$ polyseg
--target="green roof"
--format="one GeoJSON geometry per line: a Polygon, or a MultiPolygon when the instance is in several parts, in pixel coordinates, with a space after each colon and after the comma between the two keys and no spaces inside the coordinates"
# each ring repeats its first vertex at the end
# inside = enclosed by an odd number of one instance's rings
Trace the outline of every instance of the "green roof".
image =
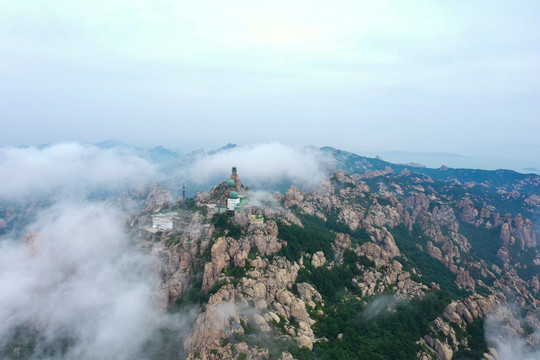
{"type": "Polygon", "coordinates": [[[265,217],[262,215],[257,215],[256,218],[258,219],[262,219],[265,217]]]}
{"type": "Polygon", "coordinates": [[[230,188],[231,187],[235,186],[235,181],[231,179],[229,180],[228,180],[227,184],[230,188]]]}
{"type": "Polygon", "coordinates": [[[238,193],[236,191],[232,191],[229,196],[232,199],[237,199],[238,197],[238,193]]]}

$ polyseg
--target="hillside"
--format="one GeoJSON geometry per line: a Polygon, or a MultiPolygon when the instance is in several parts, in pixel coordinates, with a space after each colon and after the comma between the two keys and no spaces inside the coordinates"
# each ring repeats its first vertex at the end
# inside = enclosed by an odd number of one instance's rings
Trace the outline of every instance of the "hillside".
{"type": "Polygon", "coordinates": [[[322,147],[322,151],[332,156],[336,161],[334,166],[335,170],[344,170],[348,173],[361,175],[361,177],[370,179],[392,175],[398,176],[402,175],[418,174],[424,176],[415,176],[412,180],[416,182],[432,183],[438,193],[449,196],[458,195],[456,196],[470,195],[475,197],[477,202],[495,206],[502,213],[510,213],[514,215],[518,213],[532,215],[537,213],[540,205],[540,176],[536,174],[524,174],[509,170],[456,169],[443,166],[437,169],[403,164],[395,164],[376,158],[371,158],[359,155],[329,147],[322,147]]]}
{"type": "MultiPolygon", "coordinates": [[[[115,342],[119,355],[128,356],[123,349],[130,346],[134,358],[169,359],[507,359],[514,357],[534,360],[540,352],[540,253],[538,243],[538,176],[505,171],[430,169],[392,164],[324,147],[326,168],[313,171],[320,183],[302,188],[290,178],[276,176],[285,190],[281,193],[251,184],[242,177],[242,168],[185,200],[158,183],[119,193],[90,194],[88,201],[68,205],[55,205],[53,199],[37,198],[0,209],[0,233],[8,234],[4,249],[14,246],[20,257],[4,255],[7,290],[17,283],[26,291],[6,295],[4,318],[12,321],[0,346],[0,358],[72,358],[77,351],[101,350],[101,346],[86,348],[82,345],[102,334],[102,322],[115,329],[119,322],[104,315],[92,327],[79,322],[80,314],[110,314],[110,303],[143,302],[143,312],[127,306],[123,316],[149,325],[139,343],[115,342]],[[38,316],[60,315],[59,319],[35,321],[30,305],[21,306],[19,297],[35,303],[38,316]],[[50,310],[73,293],[67,312],[50,310]],[[88,290],[96,287],[98,306],[86,301],[88,290]],[[59,275],[44,278],[52,283],[44,288],[41,267],[59,275]],[[136,285],[148,289],[144,297],[128,291],[136,285]],[[124,255],[131,262],[128,271],[122,266],[124,255]],[[75,321],[65,331],[64,317],[75,321]],[[121,294],[109,296],[116,286],[121,294]],[[65,208],[66,220],[57,213],[65,208]],[[152,314],[150,323],[142,314],[152,314]]],[[[150,151],[166,169],[167,179],[182,184],[173,166],[192,163],[201,153],[180,158],[164,148],[150,151]]],[[[120,327],[119,336],[142,334],[120,327]]],[[[220,156],[236,149],[231,145],[215,152],[220,156]]]]}
{"type": "MultiPolygon", "coordinates": [[[[285,194],[269,196],[267,203],[247,206],[230,217],[227,213],[215,213],[213,204],[227,198],[227,181],[215,187],[208,193],[200,193],[194,200],[172,206],[187,208],[182,213],[184,226],[160,232],[142,232],[146,238],[145,243],[161,262],[157,269],[161,280],[161,304],[172,312],[197,306],[199,312],[189,337],[177,345],[188,359],[345,359],[465,359],[498,358],[499,343],[485,334],[485,322],[506,316],[506,329],[534,349],[539,340],[535,333],[540,327],[538,315],[540,259],[533,222],[521,215],[503,215],[494,206],[476,202],[477,198],[466,193],[439,192],[433,181],[414,175],[382,175],[362,180],[359,174],[350,176],[340,170],[310,192],[291,186],[285,194]],[[264,223],[256,222],[248,213],[263,215],[264,223]]],[[[132,224],[134,230],[149,222],[149,213],[141,213],[132,224]]],[[[233,173],[231,179],[240,186],[239,177],[233,173]]]]}

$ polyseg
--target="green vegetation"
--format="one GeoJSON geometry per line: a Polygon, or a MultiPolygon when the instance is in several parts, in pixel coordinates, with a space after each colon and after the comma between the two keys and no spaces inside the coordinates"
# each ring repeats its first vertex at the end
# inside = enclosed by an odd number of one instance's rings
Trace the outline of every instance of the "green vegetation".
{"type": "Polygon", "coordinates": [[[486,262],[500,266],[503,265],[502,261],[496,256],[498,251],[502,245],[502,242],[499,236],[500,228],[488,229],[483,226],[477,227],[460,221],[459,228],[460,233],[466,237],[471,247],[471,252],[475,255],[485,260],[486,262]]]}
{"type": "Polygon", "coordinates": [[[312,284],[321,294],[326,301],[335,302],[349,294],[361,295],[359,289],[352,281],[355,276],[361,275],[362,271],[356,266],[359,264],[365,267],[375,267],[375,263],[364,256],[358,257],[351,249],[344,252],[344,260],[343,264],[334,266],[332,269],[325,267],[314,268],[308,260],[304,260],[305,267],[299,270],[297,279],[297,283],[307,282],[312,284]]]}
{"type": "Polygon", "coordinates": [[[187,290],[183,293],[181,297],[176,301],[174,310],[179,310],[183,309],[188,306],[201,304],[204,301],[208,301],[208,296],[202,290],[202,274],[196,274],[192,279],[187,290]]]}
{"type": "Polygon", "coordinates": [[[510,253],[512,257],[514,263],[520,263],[520,266],[515,267],[519,276],[525,280],[530,281],[533,276],[540,274],[540,265],[535,265],[534,260],[536,257],[536,249],[532,248],[524,250],[521,250],[520,246],[517,241],[514,245],[509,247],[510,253]]]}
{"type": "Polygon", "coordinates": [[[305,267],[299,270],[297,280],[298,283],[307,282],[313,284],[314,286],[321,294],[326,301],[336,302],[340,298],[346,295],[346,290],[350,293],[360,294],[357,285],[356,287],[352,281],[355,275],[360,275],[361,271],[356,266],[355,262],[345,263],[339,266],[335,266],[331,269],[324,267],[313,267],[308,261],[304,261],[305,267]]]}
{"type": "Polygon", "coordinates": [[[343,233],[350,235],[353,244],[360,244],[371,241],[370,236],[364,228],[357,228],[354,232],[344,223],[339,221],[339,215],[337,211],[327,211],[325,214],[327,220],[325,223],[326,227],[336,232],[343,233]]]}
{"type": "Polygon", "coordinates": [[[375,266],[375,262],[369,259],[365,256],[362,256],[358,257],[354,251],[350,250],[346,250],[344,253],[344,264],[348,264],[351,266],[355,265],[353,264],[358,264],[368,268],[374,268],[375,266]]]}
{"type": "Polygon", "coordinates": [[[303,347],[302,348],[291,346],[288,350],[295,359],[300,360],[309,360],[314,358],[314,353],[307,348],[303,347]]]}
{"type": "Polygon", "coordinates": [[[477,285],[475,289],[475,291],[476,293],[485,297],[490,296],[492,292],[487,288],[483,286],[479,285],[477,285]]]}
{"type": "MultiPolygon", "coordinates": [[[[435,282],[440,284],[442,291],[431,293],[422,298],[416,298],[397,307],[395,312],[387,312],[374,319],[363,315],[366,310],[366,304],[350,296],[352,294],[360,295],[358,287],[352,282],[353,278],[361,274],[362,270],[357,265],[374,268],[375,263],[364,257],[357,257],[353,251],[345,251],[343,264],[337,265],[330,269],[324,266],[315,268],[304,258],[305,267],[299,270],[297,282],[310,282],[321,294],[325,300],[324,316],[312,310],[311,314],[317,321],[314,329],[316,337],[323,337],[329,340],[317,342],[313,351],[305,349],[294,349],[290,350],[294,357],[301,359],[415,359],[420,346],[414,343],[429,331],[429,324],[440,314],[452,298],[461,298],[467,294],[455,285],[455,276],[441,263],[419,248],[417,243],[425,247],[428,240],[416,226],[411,233],[404,225],[390,230],[405,258],[401,259],[407,271],[416,268],[423,274],[415,280],[428,284],[435,282]]],[[[292,261],[298,261],[303,253],[311,254],[317,251],[323,251],[328,259],[332,254],[331,244],[335,238],[334,231],[346,233],[359,242],[369,240],[369,235],[362,229],[354,233],[344,224],[339,222],[337,213],[328,213],[326,222],[313,216],[300,215],[304,228],[279,224],[279,236],[288,243],[280,253],[292,261]]],[[[285,324],[285,318],[281,321],[276,326],[282,328],[285,324]]]]}
{"type": "Polygon", "coordinates": [[[377,202],[382,206],[392,206],[392,205],[391,201],[387,198],[381,197],[377,197],[377,202]]]}
{"type": "Polygon", "coordinates": [[[483,354],[488,352],[487,345],[485,341],[484,330],[484,319],[479,317],[474,320],[473,323],[467,325],[466,329],[466,333],[461,330],[462,335],[466,336],[468,343],[469,349],[465,349],[462,345],[457,353],[453,356],[456,360],[475,359],[483,359],[483,354]]]}
{"type": "Polygon", "coordinates": [[[283,247],[278,255],[284,256],[290,261],[298,261],[302,253],[311,254],[322,250],[327,258],[333,258],[333,252],[331,246],[335,239],[335,233],[342,233],[349,234],[353,244],[360,244],[371,241],[370,237],[365,229],[359,228],[352,232],[346,224],[339,221],[337,212],[328,212],[324,214],[327,218],[326,221],[314,216],[302,214],[298,214],[304,228],[294,225],[289,226],[282,223],[278,222],[279,237],[287,242],[287,246],[283,247]]]}
{"type": "Polygon", "coordinates": [[[234,224],[226,213],[221,213],[213,215],[211,220],[216,230],[214,233],[215,237],[225,236],[229,236],[237,240],[242,236],[242,229],[240,225],[234,224]]]}
{"type": "Polygon", "coordinates": [[[421,250],[416,244],[425,245],[428,239],[423,235],[420,229],[416,225],[411,232],[403,225],[399,226],[389,230],[392,234],[398,247],[407,260],[403,259],[401,261],[406,271],[408,271],[413,267],[421,271],[422,277],[414,277],[414,281],[419,281],[427,285],[434,281],[440,285],[442,290],[450,294],[455,298],[462,298],[468,293],[460,289],[455,282],[456,276],[438,260],[433,258],[427,253],[421,250]]]}
{"type": "Polygon", "coordinates": [[[285,318],[283,315],[279,315],[279,322],[277,322],[274,320],[272,320],[272,321],[274,325],[275,326],[280,329],[284,332],[285,332],[286,319],[285,318]]]}
{"type": "Polygon", "coordinates": [[[415,342],[429,331],[429,325],[443,310],[450,300],[442,291],[428,294],[422,298],[416,298],[397,306],[396,311],[390,312],[384,312],[375,317],[368,317],[366,312],[372,313],[363,302],[353,299],[337,304],[328,304],[324,315],[318,317],[314,330],[317,337],[325,337],[329,340],[316,343],[313,351],[310,357],[304,357],[309,359],[416,359],[416,353],[420,348],[415,342]]]}
{"type": "Polygon", "coordinates": [[[248,260],[246,260],[246,264],[244,267],[238,266],[233,266],[227,267],[224,271],[224,275],[232,277],[232,279],[231,283],[234,284],[238,284],[241,280],[243,278],[247,276],[247,270],[251,269],[252,268],[248,260]]]}
{"type": "Polygon", "coordinates": [[[232,276],[234,279],[238,279],[238,280],[246,276],[246,269],[245,267],[237,266],[230,266],[224,270],[224,274],[228,276],[232,276]]]}
{"type": "MultiPolygon", "coordinates": [[[[288,336],[284,336],[286,320],[284,316],[280,316],[279,324],[273,321],[274,326],[271,332],[264,335],[258,334],[252,326],[244,321],[241,321],[241,324],[244,329],[244,334],[236,332],[232,335],[233,342],[246,342],[251,348],[256,347],[269,349],[269,360],[276,360],[280,358],[283,351],[288,351],[297,359],[311,359],[311,351],[305,348],[298,348],[296,341],[294,341],[288,336]]],[[[234,356],[235,352],[234,344],[232,345],[234,356]]]]}
{"type": "Polygon", "coordinates": [[[331,183],[334,188],[334,195],[339,195],[340,190],[348,188],[353,188],[354,186],[354,184],[345,182],[341,182],[335,177],[333,177],[329,179],[331,183]]]}
{"type": "MultiPolygon", "coordinates": [[[[476,267],[472,266],[471,265],[468,269],[468,270],[471,276],[476,279],[480,279],[486,284],[489,286],[493,286],[495,279],[495,277],[491,276],[485,276],[482,274],[482,270],[476,267]]],[[[472,258],[467,260],[471,261],[472,260],[474,262],[479,261],[473,257],[472,258]]],[[[463,256],[464,259],[467,256],[463,256]]]]}
{"type": "Polygon", "coordinates": [[[171,206],[169,210],[172,211],[179,211],[183,210],[190,211],[197,211],[202,213],[202,215],[206,217],[208,213],[208,209],[207,206],[203,205],[202,206],[198,206],[196,201],[192,198],[189,198],[183,201],[182,200],[178,201],[173,205],[171,206]]]}
{"type": "Polygon", "coordinates": [[[13,359],[18,358],[22,359],[47,358],[66,358],[69,348],[73,346],[76,342],[76,338],[70,337],[66,334],[57,338],[48,339],[45,334],[37,330],[22,326],[18,326],[10,333],[8,333],[6,338],[2,339],[4,343],[0,350],[0,359],[13,359]],[[18,354],[15,356],[16,349],[18,350],[18,354]]]}
{"type": "Polygon", "coordinates": [[[206,304],[210,296],[216,293],[221,287],[227,283],[225,280],[218,281],[207,291],[202,291],[202,274],[199,270],[192,279],[190,284],[188,288],[180,298],[176,300],[174,308],[170,309],[172,311],[180,311],[191,306],[198,306],[202,304],[206,304]]]}
{"type": "Polygon", "coordinates": [[[333,254],[331,246],[335,238],[335,234],[326,226],[324,221],[313,216],[303,216],[302,219],[303,228],[293,224],[289,226],[278,221],[278,236],[287,242],[287,245],[282,248],[278,254],[286,257],[290,262],[298,261],[303,253],[312,254],[318,251],[323,251],[326,257],[331,258],[333,254]]]}
{"type": "MultiPolygon", "coordinates": [[[[323,337],[329,340],[317,342],[313,351],[305,349],[291,349],[290,352],[299,359],[415,359],[420,346],[414,343],[429,331],[429,324],[442,313],[445,306],[450,302],[451,296],[456,297],[462,294],[455,284],[453,274],[442,264],[417,248],[415,238],[419,236],[418,229],[412,235],[404,226],[392,230],[397,242],[405,248],[404,254],[409,258],[410,266],[418,267],[424,275],[423,281],[428,282],[435,281],[440,283],[440,277],[444,277],[443,291],[428,294],[423,299],[417,298],[398,306],[394,312],[386,312],[375,318],[365,316],[366,304],[349,296],[352,294],[361,295],[358,288],[352,281],[354,277],[360,275],[362,271],[356,264],[374,268],[374,262],[364,257],[357,257],[353,251],[345,251],[343,264],[335,266],[331,269],[324,267],[315,268],[304,258],[305,267],[299,270],[297,282],[310,282],[323,296],[325,303],[323,316],[312,310],[311,315],[317,322],[314,326],[315,337],[323,337]]],[[[299,258],[301,251],[308,253],[324,249],[325,245],[330,243],[333,234],[318,228],[324,224],[313,221],[309,223],[304,222],[305,228],[283,227],[289,244],[295,244],[297,250],[295,260],[299,258]],[[313,248],[309,247],[312,236],[318,246],[313,248]],[[314,236],[314,228],[319,229],[314,236]]],[[[285,326],[285,319],[281,319],[278,327],[285,326]]]]}
{"type": "Polygon", "coordinates": [[[526,337],[534,333],[535,329],[531,326],[529,324],[525,324],[522,326],[523,330],[523,337],[526,337]]]}
{"type": "Polygon", "coordinates": [[[181,233],[177,232],[177,233],[172,234],[170,238],[167,241],[167,246],[169,247],[177,245],[180,242],[181,238],[181,233]]]}
{"type": "MultiPolygon", "coordinates": [[[[214,294],[222,287],[229,282],[226,280],[219,280],[207,291],[202,291],[202,276],[203,268],[202,265],[194,269],[194,274],[189,286],[182,296],[176,301],[174,308],[169,310],[178,311],[190,306],[197,306],[206,304],[210,296],[214,294]]],[[[231,284],[238,284],[241,279],[246,276],[247,270],[251,268],[249,261],[246,260],[246,267],[234,266],[227,267],[224,271],[224,275],[232,277],[231,284]]]]}

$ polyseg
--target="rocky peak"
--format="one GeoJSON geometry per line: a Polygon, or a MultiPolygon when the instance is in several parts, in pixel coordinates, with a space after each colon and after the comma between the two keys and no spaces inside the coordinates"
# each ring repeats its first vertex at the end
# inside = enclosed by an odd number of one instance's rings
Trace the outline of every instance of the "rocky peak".
{"type": "Polygon", "coordinates": [[[249,187],[245,187],[241,181],[239,177],[237,172],[236,167],[233,167],[232,173],[228,180],[224,181],[218,185],[214,186],[208,193],[204,192],[200,192],[195,196],[197,202],[206,204],[215,203],[226,204],[227,199],[232,191],[236,191],[240,196],[244,196],[249,192],[249,187]]]}
{"type": "Polygon", "coordinates": [[[430,201],[424,193],[419,193],[408,197],[402,201],[403,206],[407,209],[411,211],[411,216],[414,220],[419,214],[428,210],[430,203],[430,201]]]}
{"type": "Polygon", "coordinates": [[[457,206],[460,210],[460,219],[464,222],[473,225],[475,225],[475,221],[477,216],[479,215],[478,211],[475,207],[471,199],[467,197],[460,201],[457,205],[457,206]]]}
{"type": "Polygon", "coordinates": [[[288,208],[292,206],[298,206],[303,202],[304,198],[304,196],[301,190],[296,187],[297,186],[292,185],[286,192],[284,199],[284,205],[287,209],[288,208]]]}
{"type": "Polygon", "coordinates": [[[161,185],[155,182],[152,187],[146,199],[144,212],[157,212],[168,207],[173,203],[173,200],[169,190],[161,188],[161,185]]]}

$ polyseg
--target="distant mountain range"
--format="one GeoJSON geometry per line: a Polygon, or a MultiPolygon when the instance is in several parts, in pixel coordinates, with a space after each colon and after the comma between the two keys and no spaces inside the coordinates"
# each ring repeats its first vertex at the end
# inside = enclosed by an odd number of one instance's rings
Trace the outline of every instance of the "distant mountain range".
{"type": "Polygon", "coordinates": [[[366,181],[373,184],[379,181],[387,181],[391,179],[404,178],[402,175],[409,173],[421,175],[416,177],[413,181],[422,182],[426,181],[432,183],[432,187],[445,194],[467,194],[475,198],[477,202],[492,205],[505,212],[513,214],[520,213],[536,213],[540,204],[540,176],[536,174],[524,174],[511,170],[454,169],[443,166],[437,169],[404,164],[394,164],[381,159],[365,157],[330,147],[324,147],[320,150],[332,155],[336,161],[334,170],[342,169],[351,174],[359,174],[366,181]]]}

